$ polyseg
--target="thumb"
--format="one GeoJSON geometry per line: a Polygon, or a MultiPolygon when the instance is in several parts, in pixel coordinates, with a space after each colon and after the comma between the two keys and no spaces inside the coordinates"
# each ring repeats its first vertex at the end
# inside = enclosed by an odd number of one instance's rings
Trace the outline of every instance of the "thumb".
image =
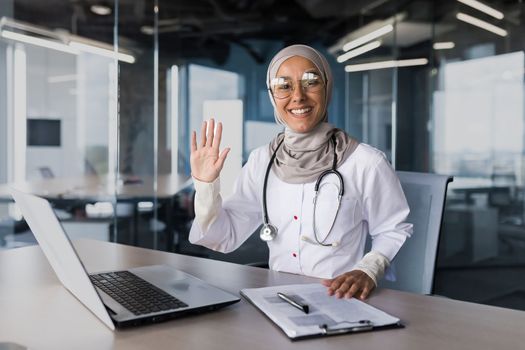
{"type": "Polygon", "coordinates": [[[321,284],[327,287],[330,287],[331,283],[332,283],[333,279],[323,279],[322,281],[321,279],[321,284]]]}
{"type": "Polygon", "coordinates": [[[217,164],[219,170],[221,170],[223,166],[227,156],[230,151],[230,148],[227,148],[223,150],[219,156],[219,157],[216,164],[217,164]]]}

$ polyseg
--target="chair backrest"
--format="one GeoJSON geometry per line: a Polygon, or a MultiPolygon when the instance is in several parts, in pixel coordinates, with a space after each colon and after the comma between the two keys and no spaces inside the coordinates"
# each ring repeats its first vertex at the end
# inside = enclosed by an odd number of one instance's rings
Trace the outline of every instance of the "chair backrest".
{"type": "Polygon", "coordinates": [[[383,279],[378,285],[382,287],[424,294],[431,294],[433,290],[434,271],[436,262],[438,245],[448,184],[454,178],[450,176],[424,173],[397,171],[397,173],[409,205],[410,211],[407,221],[413,224],[413,235],[407,240],[394,259],[390,268],[395,276],[395,280],[383,279]]]}

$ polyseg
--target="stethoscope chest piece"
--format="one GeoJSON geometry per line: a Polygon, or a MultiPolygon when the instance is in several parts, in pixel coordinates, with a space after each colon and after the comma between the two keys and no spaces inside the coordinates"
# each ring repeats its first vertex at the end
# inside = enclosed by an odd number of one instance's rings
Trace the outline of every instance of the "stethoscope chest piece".
{"type": "Polygon", "coordinates": [[[269,223],[263,225],[259,233],[260,235],[261,240],[266,241],[270,241],[274,239],[276,237],[277,233],[277,228],[273,225],[269,223]]]}

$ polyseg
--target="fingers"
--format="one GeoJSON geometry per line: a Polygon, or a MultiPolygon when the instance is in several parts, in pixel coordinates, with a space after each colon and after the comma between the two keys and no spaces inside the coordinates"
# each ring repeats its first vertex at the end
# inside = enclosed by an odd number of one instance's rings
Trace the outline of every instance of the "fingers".
{"type": "Polygon", "coordinates": [[[367,299],[370,293],[374,288],[374,285],[366,285],[363,289],[360,296],[358,297],[362,300],[363,300],[367,299]]]}
{"type": "Polygon", "coordinates": [[[227,155],[230,150],[229,148],[223,150],[220,156],[218,154],[221,141],[222,137],[222,123],[218,122],[216,132],[214,132],[214,128],[215,122],[213,118],[208,122],[203,120],[201,127],[201,134],[200,147],[197,143],[196,138],[196,133],[197,132],[193,131],[191,137],[190,148],[192,153],[200,149],[204,148],[208,148],[213,149],[212,153],[216,156],[215,160],[216,159],[221,161],[221,167],[225,160],[227,155]]]}
{"type": "Polygon", "coordinates": [[[207,133],[207,137],[206,144],[207,147],[212,147],[214,138],[215,121],[212,117],[209,122],[207,133]]]}
{"type": "Polygon", "coordinates": [[[348,298],[357,297],[363,300],[367,298],[371,292],[375,287],[375,285],[371,278],[362,271],[352,271],[341,275],[331,280],[322,280],[323,285],[328,286],[328,295],[334,295],[338,298],[348,298]]]}
{"type": "Polygon", "coordinates": [[[197,149],[196,133],[194,130],[192,133],[191,142],[190,147],[191,145],[191,151],[192,153],[196,151],[197,149]]]}
{"type": "MultiPolygon", "coordinates": [[[[220,121],[217,125],[217,130],[216,130],[213,142],[211,146],[217,150],[218,151],[220,146],[222,135],[222,124],[220,121]]],[[[213,122],[213,119],[212,120],[213,122]]]]}
{"type": "Polygon", "coordinates": [[[203,121],[201,127],[201,147],[205,147],[206,145],[206,136],[207,122],[205,121],[203,121]]]}
{"type": "Polygon", "coordinates": [[[327,289],[328,295],[332,296],[334,293],[334,291],[331,287],[331,286],[334,281],[334,279],[323,279],[321,282],[321,284],[329,288],[327,289]]]}
{"type": "MultiPolygon", "coordinates": [[[[218,150],[220,145],[222,134],[222,123],[218,123],[216,135],[215,134],[215,121],[212,117],[209,122],[203,121],[201,125],[201,134],[200,147],[214,147],[218,150]],[[215,136],[218,138],[215,140],[215,136]]],[[[195,143],[195,151],[197,148],[196,141],[195,143]]],[[[191,145],[193,151],[193,139],[191,145]]]]}
{"type": "Polygon", "coordinates": [[[328,293],[330,295],[334,295],[336,292],[340,287],[344,281],[345,279],[344,275],[342,275],[332,280],[329,286],[328,293]]]}
{"type": "MultiPolygon", "coordinates": [[[[356,282],[352,284],[348,290],[344,295],[344,297],[347,298],[352,298],[362,287],[361,283],[357,282],[356,282]]],[[[343,296],[343,295],[341,296],[342,298],[343,296]]]]}
{"type": "Polygon", "coordinates": [[[353,290],[358,287],[357,286],[356,282],[352,276],[346,278],[342,284],[340,286],[335,292],[336,297],[339,298],[345,297],[346,295],[350,295],[349,297],[353,296],[353,290]]]}
{"type": "Polygon", "coordinates": [[[217,161],[217,165],[219,170],[221,170],[223,166],[227,156],[230,150],[230,148],[225,148],[221,153],[217,161]]]}

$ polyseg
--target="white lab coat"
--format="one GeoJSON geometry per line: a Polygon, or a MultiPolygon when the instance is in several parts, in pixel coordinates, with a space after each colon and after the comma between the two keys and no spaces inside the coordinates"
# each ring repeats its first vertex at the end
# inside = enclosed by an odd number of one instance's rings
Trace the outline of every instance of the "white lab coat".
{"type": "MultiPolygon", "coordinates": [[[[366,236],[368,232],[372,239],[372,250],[380,253],[391,261],[412,231],[412,224],[405,223],[409,209],[397,176],[383,153],[366,144],[360,144],[352,154],[338,169],[344,180],[344,193],[336,220],[325,243],[338,242],[337,246],[326,247],[312,244],[301,239],[302,234],[315,241],[312,229],[314,182],[302,184],[291,184],[283,182],[271,171],[268,179],[267,192],[267,204],[269,221],[278,228],[277,237],[268,243],[270,269],[323,278],[331,278],[352,270],[364,255],[366,236]]],[[[193,223],[189,238],[190,242],[223,252],[234,251],[262,224],[262,198],[264,177],[270,157],[267,144],[253,151],[237,180],[233,194],[216,207],[216,218],[203,233],[197,219],[193,223]]],[[[321,242],[326,236],[336,212],[339,181],[335,175],[328,175],[323,182],[317,200],[316,217],[317,236],[321,242]]]]}

